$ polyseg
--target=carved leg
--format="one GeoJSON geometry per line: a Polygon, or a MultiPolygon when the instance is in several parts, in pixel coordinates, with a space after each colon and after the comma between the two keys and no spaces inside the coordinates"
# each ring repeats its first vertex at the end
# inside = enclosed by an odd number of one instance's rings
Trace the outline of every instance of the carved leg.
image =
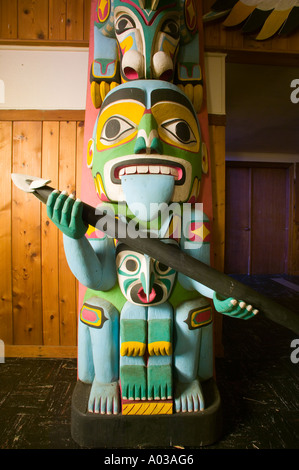
{"type": "Polygon", "coordinates": [[[146,368],[144,356],[146,351],[147,333],[147,308],[142,306],[137,306],[127,301],[121,312],[120,329],[120,380],[123,399],[136,400],[142,400],[146,399],[147,382],[146,377],[146,368]]]}
{"type": "Polygon", "coordinates": [[[174,356],[174,365],[176,381],[175,386],[175,407],[177,412],[196,411],[204,410],[204,400],[200,380],[212,377],[213,371],[211,357],[213,357],[213,345],[210,325],[212,321],[210,303],[204,298],[185,302],[177,308],[175,316],[175,330],[176,344],[174,356]]]}
{"type": "Polygon", "coordinates": [[[148,399],[163,400],[172,398],[172,354],[173,332],[173,314],[172,307],[167,303],[148,308],[148,346],[149,356],[147,368],[148,388],[148,399]]]}
{"type": "Polygon", "coordinates": [[[78,361],[78,369],[79,379],[87,383],[92,383],[88,406],[88,411],[96,413],[109,414],[113,413],[116,414],[120,412],[119,399],[118,369],[119,365],[119,315],[115,307],[110,303],[105,300],[98,297],[93,297],[83,304],[80,315],[79,328],[78,361]]]}

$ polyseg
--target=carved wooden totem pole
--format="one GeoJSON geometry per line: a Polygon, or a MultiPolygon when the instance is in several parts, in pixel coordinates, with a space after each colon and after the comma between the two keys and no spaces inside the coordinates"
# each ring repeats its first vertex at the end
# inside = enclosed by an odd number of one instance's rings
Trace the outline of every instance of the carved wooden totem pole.
{"type": "MultiPolygon", "coordinates": [[[[213,315],[211,298],[217,311],[238,317],[249,318],[257,312],[243,302],[219,296],[215,291],[121,241],[118,236],[112,237],[82,222],[82,201],[75,201],[65,194],[54,191],[47,200],[48,215],[64,233],[65,251],[70,268],[81,284],[78,330],[78,382],[73,396],[72,415],[72,435],[80,445],[104,447],[127,447],[146,444],[167,446],[172,444],[193,445],[208,444],[217,439],[220,431],[220,402],[213,376],[213,315]]],[[[200,18],[196,12],[195,0],[94,0],[92,4],[90,46],[90,79],[88,87],[85,129],[85,153],[82,183],[82,199],[113,214],[113,219],[125,221],[132,238],[144,233],[176,248],[178,255],[182,251],[209,265],[212,209],[207,117],[200,18]]]]}

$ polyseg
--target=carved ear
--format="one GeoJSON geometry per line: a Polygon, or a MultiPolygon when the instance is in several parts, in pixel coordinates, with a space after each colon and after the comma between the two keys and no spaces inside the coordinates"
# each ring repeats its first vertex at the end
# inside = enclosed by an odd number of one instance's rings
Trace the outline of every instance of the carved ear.
{"type": "Polygon", "coordinates": [[[208,172],[209,167],[208,156],[208,151],[205,143],[203,141],[202,146],[202,170],[204,174],[207,174],[208,172]]]}
{"type": "Polygon", "coordinates": [[[94,141],[95,140],[91,139],[88,141],[87,152],[87,167],[91,169],[92,169],[93,164],[94,146],[94,141]]]}

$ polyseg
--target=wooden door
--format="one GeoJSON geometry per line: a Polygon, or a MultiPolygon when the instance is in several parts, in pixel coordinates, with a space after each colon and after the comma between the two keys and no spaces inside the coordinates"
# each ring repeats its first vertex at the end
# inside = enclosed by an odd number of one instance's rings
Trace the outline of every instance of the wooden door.
{"type": "Polygon", "coordinates": [[[225,272],[233,274],[276,274],[287,273],[288,265],[289,231],[290,192],[289,169],[288,165],[258,164],[242,164],[235,162],[229,162],[226,169],[226,238],[225,261],[225,272]]]}

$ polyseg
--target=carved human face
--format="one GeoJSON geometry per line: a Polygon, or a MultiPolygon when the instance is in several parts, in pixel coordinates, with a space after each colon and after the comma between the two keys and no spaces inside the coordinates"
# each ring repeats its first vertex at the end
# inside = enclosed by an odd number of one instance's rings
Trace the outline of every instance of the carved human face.
{"type": "Polygon", "coordinates": [[[201,177],[201,133],[194,108],[184,93],[173,84],[156,80],[143,80],[121,85],[110,92],[104,101],[95,125],[93,137],[89,146],[88,162],[94,178],[97,191],[102,201],[133,203],[134,202],[147,204],[151,202],[188,202],[198,190],[201,177]]]}
{"type": "Polygon", "coordinates": [[[180,3],[175,1],[171,3],[167,0],[160,0],[160,2],[153,2],[150,8],[141,8],[139,2],[129,1],[124,0],[120,1],[115,0],[114,3],[114,24],[115,34],[119,47],[121,76],[122,82],[139,79],[161,79],[169,81],[173,79],[175,59],[178,51],[178,46],[180,38],[180,3]]]}
{"type": "Polygon", "coordinates": [[[153,259],[148,256],[133,250],[121,242],[117,247],[116,252],[116,261],[118,280],[121,291],[128,301],[136,305],[151,306],[163,303],[169,298],[175,281],[176,271],[164,265],[157,260],[153,259]]]}

